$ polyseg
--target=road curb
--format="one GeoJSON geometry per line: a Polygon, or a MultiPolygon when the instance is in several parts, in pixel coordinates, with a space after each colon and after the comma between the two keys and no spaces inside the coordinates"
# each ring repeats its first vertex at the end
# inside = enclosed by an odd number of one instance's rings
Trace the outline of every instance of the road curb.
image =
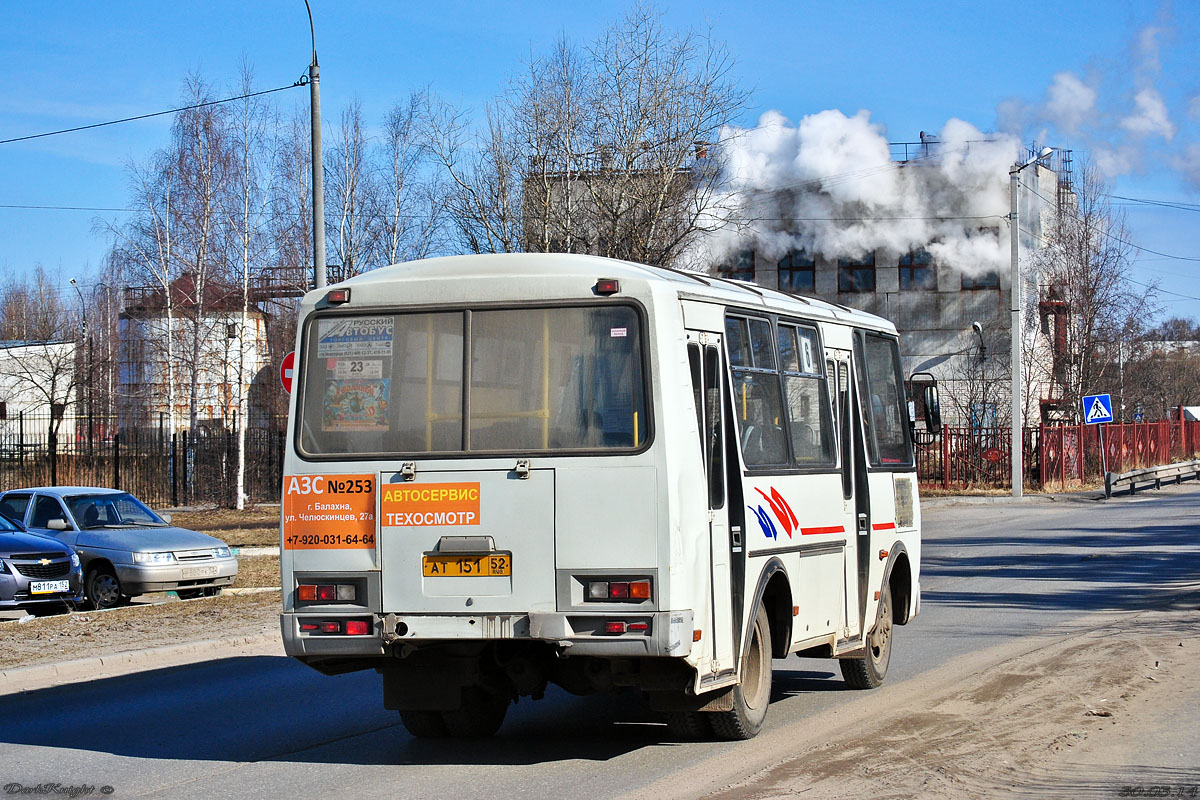
{"type": "Polygon", "coordinates": [[[166,668],[184,665],[217,657],[227,657],[270,648],[282,652],[282,644],[278,632],[267,633],[222,639],[183,643],[136,651],[127,651],[67,661],[0,670],[0,696],[4,695],[37,690],[65,684],[113,677],[152,668],[166,668]]]}

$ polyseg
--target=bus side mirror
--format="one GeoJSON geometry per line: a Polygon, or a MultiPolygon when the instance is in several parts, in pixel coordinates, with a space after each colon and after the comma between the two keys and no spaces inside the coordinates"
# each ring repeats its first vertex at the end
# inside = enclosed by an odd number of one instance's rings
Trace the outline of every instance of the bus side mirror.
{"type": "Polygon", "coordinates": [[[924,411],[926,430],[932,433],[939,431],[942,425],[940,410],[940,402],[936,385],[925,385],[923,395],[924,403],[924,411]]]}

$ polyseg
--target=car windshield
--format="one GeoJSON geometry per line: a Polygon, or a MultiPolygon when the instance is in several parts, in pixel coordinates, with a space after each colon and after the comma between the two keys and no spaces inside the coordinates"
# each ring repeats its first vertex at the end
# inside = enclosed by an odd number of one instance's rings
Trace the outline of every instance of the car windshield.
{"type": "Polygon", "coordinates": [[[78,526],[82,529],[91,529],[111,527],[129,527],[162,526],[167,524],[132,495],[126,493],[116,494],[78,495],[65,497],[65,501],[78,526]]]}

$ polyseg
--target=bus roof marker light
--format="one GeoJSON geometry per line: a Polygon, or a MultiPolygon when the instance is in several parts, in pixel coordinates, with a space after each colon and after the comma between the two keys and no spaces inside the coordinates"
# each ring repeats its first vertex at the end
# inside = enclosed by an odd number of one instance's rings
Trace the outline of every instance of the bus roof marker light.
{"type": "Polygon", "coordinates": [[[325,300],[328,305],[338,305],[350,302],[350,289],[335,289],[328,292],[325,297],[325,300]]]}
{"type": "Polygon", "coordinates": [[[609,296],[620,292],[619,280],[610,278],[599,278],[595,286],[594,290],[597,295],[604,296],[609,296]]]}

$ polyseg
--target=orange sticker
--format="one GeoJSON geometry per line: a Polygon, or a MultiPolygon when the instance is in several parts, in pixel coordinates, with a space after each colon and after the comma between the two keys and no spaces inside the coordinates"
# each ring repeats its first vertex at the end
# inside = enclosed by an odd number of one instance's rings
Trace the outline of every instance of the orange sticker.
{"type": "Polygon", "coordinates": [[[480,483],[467,483],[415,484],[392,484],[384,487],[381,505],[382,525],[392,527],[436,526],[459,525],[478,525],[480,521],[480,483]]]}
{"type": "Polygon", "coordinates": [[[285,549],[359,549],[374,548],[376,543],[375,506],[376,476],[368,475],[286,476],[284,480],[283,511],[283,545],[285,549]]]}

